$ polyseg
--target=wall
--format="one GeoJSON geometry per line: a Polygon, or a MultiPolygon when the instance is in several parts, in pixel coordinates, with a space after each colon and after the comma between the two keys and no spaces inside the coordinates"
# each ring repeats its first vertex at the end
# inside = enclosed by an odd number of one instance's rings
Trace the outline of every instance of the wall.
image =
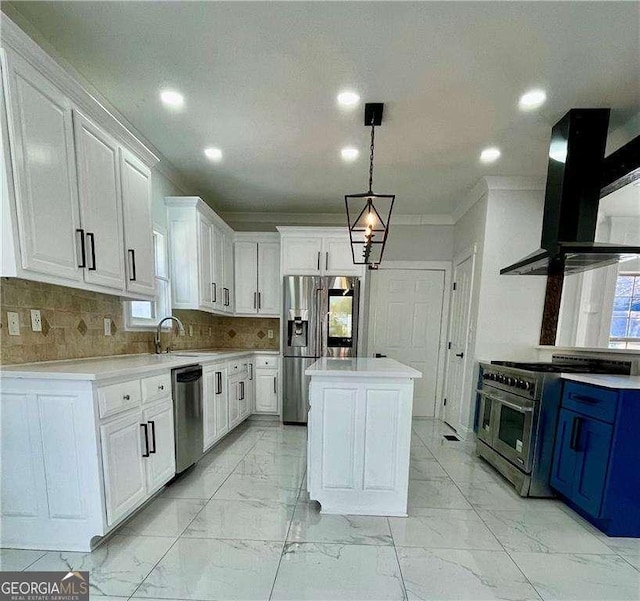
{"type": "Polygon", "coordinates": [[[453,253],[454,239],[454,225],[393,225],[393,216],[388,236],[384,257],[384,261],[450,261],[453,253]]]}
{"type": "MultiPolygon", "coordinates": [[[[0,304],[2,311],[0,330],[0,363],[5,364],[153,352],[153,332],[133,332],[124,330],[122,304],[119,297],[13,278],[2,278],[0,286],[0,304]],[[19,312],[20,318],[20,336],[9,336],[7,328],[7,311],[19,312]],[[41,310],[43,332],[31,332],[30,313],[32,308],[41,310]],[[112,336],[104,336],[103,321],[107,317],[112,320],[112,336]]],[[[234,348],[272,350],[279,350],[279,319],[221,317],[197,311],[175,311],[176,315],[184,322],[187,336],[173,338],[175,349],[234,348]],[[268,339],[268,329],[273,330],[274,338],[268,339]],[[192,326],[193,336],[189,336],[189,326],[192,326]]],[[[169,333],[162,335],[163,346],[168,343],[169,333]]]]}

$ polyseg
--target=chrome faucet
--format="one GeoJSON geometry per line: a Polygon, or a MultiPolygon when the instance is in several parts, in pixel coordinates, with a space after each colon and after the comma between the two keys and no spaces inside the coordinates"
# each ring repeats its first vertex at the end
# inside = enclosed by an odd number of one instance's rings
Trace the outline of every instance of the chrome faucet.
{"type": "MultiPolygon", "coordinates": [[[[171,316],[167,316],[160,321],[157,326],[155,335],[154,339],[155,353],[158,354],[162,353],[160,338],[161,333],[162,325],[165,321],[170,320],[174,321],[177,325],[180,333],[186,332],[182,323],[177,317],[171,316]]],[[[172,346],[168,345],[166,350],[167,354],[171,349],[172,346]]]]}

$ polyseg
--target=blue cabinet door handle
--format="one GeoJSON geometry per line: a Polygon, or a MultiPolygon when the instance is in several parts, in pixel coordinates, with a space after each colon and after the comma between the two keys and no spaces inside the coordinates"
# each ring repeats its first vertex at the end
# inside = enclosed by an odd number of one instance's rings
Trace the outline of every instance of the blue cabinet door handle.
{"type": "Polygon", "coordinates": [[[573,419],[570,443],[569,445],[571,450],[579,450],[578,446],[581,430],[582,418],[578,417],[574,417],[573,419]]]}

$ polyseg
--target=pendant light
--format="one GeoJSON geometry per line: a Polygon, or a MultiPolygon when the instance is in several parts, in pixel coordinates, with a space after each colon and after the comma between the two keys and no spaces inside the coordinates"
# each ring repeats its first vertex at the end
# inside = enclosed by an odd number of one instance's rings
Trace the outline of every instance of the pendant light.
{"type": "Polygon", "coordinates": [[[345,201],[352,253],[354,264],[367,264],[372,269],[376,269],[382,259],[388,233],[390,217],[396,195],[382,194],[377,194],[372,191],[375,133],[375,127],[381,125],[384,103],[367,103],[365,106],[364,125],[371,128],[369,186],[367,193],[345,195],[345,201]]]}

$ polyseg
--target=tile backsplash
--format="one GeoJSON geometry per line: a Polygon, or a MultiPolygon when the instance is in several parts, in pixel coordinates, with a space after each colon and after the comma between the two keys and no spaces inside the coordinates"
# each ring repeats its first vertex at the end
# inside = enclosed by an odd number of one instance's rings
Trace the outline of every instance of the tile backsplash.
{"type": "MultiPolygon", "coordinates": [[[[0,289],[1,324],[0,331],[0,363],[5,364],[153,352],[153,331],[138,332],[125,330],[121,299],[114,296],[14,278],[1,278],[0,289]],[[20,336],[9,336],[7,312],[19,313],[20,336]],[[37,309],[41,311],[42,332],[32,332],[30,309],[37,309]],[[104,318],[111,318],[111,337],[104,334],[104,318]]],[[[199,311],[185,310],[174,310],[174,315],[184,323],[186,336],[171,335],[174,349],[226,349],[279,350],[279,319],[222,317],[199,311]],[[269,330],[273,330],[273,338],[268,337],[269,330]]],[[[162,335],[163,348],[169,343],[169,332],[162,335]]]]}

